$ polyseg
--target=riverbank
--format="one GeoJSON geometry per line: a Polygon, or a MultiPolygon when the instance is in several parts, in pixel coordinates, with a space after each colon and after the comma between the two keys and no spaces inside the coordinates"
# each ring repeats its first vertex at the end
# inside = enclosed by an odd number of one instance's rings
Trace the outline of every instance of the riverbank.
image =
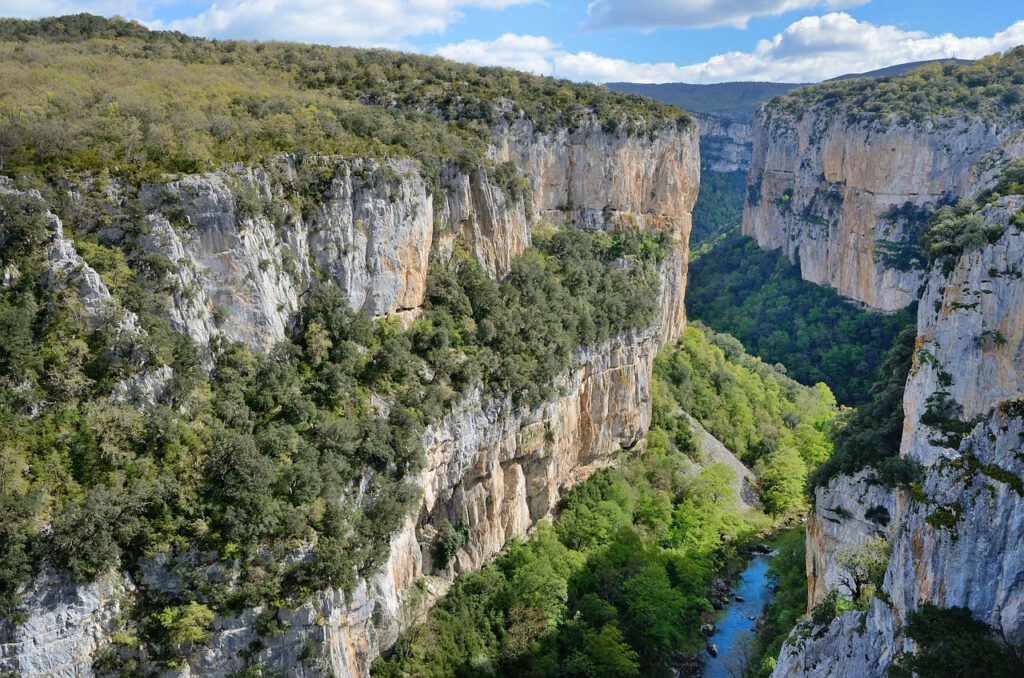
{"type": "Polygon", "coordinates": [[[733,678],[750,675],[761,677],[770,675],[783,640],[805,610],[806,600],[806,582],[804,572],[804,529],[803,524],[781,530],[768,543],[768,549],[753,549],[728,594],[728,603],[711,618],[714,627],[702,656],[704,663],[701,674],[702,678],[733,678]]]}

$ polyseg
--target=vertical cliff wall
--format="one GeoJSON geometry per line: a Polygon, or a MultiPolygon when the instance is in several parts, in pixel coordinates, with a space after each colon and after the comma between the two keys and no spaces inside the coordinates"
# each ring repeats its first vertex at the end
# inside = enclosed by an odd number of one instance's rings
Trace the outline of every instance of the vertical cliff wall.
{"type": "Polygon", "coordinates": [[[894,311],[914,300],[923,274],[919,268],[898,269],[881,258],[880,240],[898,244],[916,240],[914,209],[970,195],[990,178],[1004,156],[1018,155],[1024,148],[1020,121],[992,122],[967,118],[939,118],[910,122],[891,116],[865,116],[829,100],[796,113],[774,102],[764,105],[756,115],[753,134],[753,150],[742,230],[766,249],[780,249],[799,265],[804,280],[835,288],[840,294],[881,311],[894,311]]]}
{"type": "Polygon", "coordinates": [[[733,117],[697,114],[696,116],[701,139],[701,153],[702,169],[715,172],[732,172],[749,170],[753,152],[753,118],[748,114],[743,117],[733,117]]]}
{"type": "Polygon", "coordinates": [[[1024,302],[1024,234],[1011,218],[1024,203],[1020,197],[1006,197],[982,210],[985,222],[1005,229],[1000,239],[957,257],[948,267],[936,266],[927,276],[918,314],[918,334],[913,366],[904,396],[905,422],[900,455],[924,464],[924,481],[912,489],[885,489],[875,481],[873,471],[837,478],[817,492],[815,510],[808,527],[809,606],[815,605],[831,590],[849,593],[843,583],[849,579],[836,555],[841,547],[858,547],[874,536],[886,536],[893,546],[881,593],[866,611],[848,611],[827,626],[801,625],[785,643],[774,676],[882,676],[898,654],[913,649],[902,630],[908,614],[927,602],[942,607],[964,606],[1013,645],[1024,641],[1024,565],[1018,556],[1024,539],[1024,458],[1019,445],[1024,432],[1023,381],[1024,343],[1020,317],[1024,302]]]}
{"type": "MultiPolygon", "coordinates": [[[[460,573],[477,568],[554,508],[562,491],[636,444],[649,424],[651,368],[656,350],[682,332],[688,236],[699,174],[696,128],[666,128],[663,134],[641,137],[604,132],[592,121],[580,129],[537,133],[524,123],[496,128],[491,153],[497,163],[510,162],[529,190],[500,185],[482,169],[467,174],[451,163],[434,182],[426,180],[409,161],[329,158],[299,160],[285,155],[254,168],[236,167],[141,188],[145,227],[131,232],[109,228],[101,237],[114,246],[135,247],[166,262],[172,294],[169,316],[175,327],[205,344],[218,335],[264,351],[285,335],[303,295],[316,280],[332,281],[345,291],[352,305],[371,315],[414,316],[422,303],[430,254],[445,256],[458,240],[491,274],[499,278],[530,241],[530,231],[536,222],[604,229],[636,228],[668,230],[676,247],[659,265],[661,313],[655,326],[624,333],[602,345],[580,348],[575,366],[556,379],[556,397],[534,408],[518,408],[508,399],[491,400],[474,391],[423,437],[428,459],[420,480],[425,493],[419,510],[391,540],[388,561],[381,570],[360,580],[352,592],[325,589],[297,609],[269,611],[258,607],[215,619],[213,637],[169,675],[226,675],[252,662],[292,676],[367,676],[372,660],[460,573]],[[436,529],[442,519],[467,527],[467,544],[444,569],[431,562],[436,529]],[[281,632],[260,634],[269,613],[281,632]]],[[[139,564],[140,576],[112,572],[91,583],[75,583],[59,573],[44,572],[25,593],[25,622],[0,625],[0,670],[28,676],[91,676],[93,660],[125,621],[122,612],[140,588],[171,593],[189,585],[174,573],[174,564],[153,558],[139,564]]],[[[75,279],[103,284],[85,262],[76,259],[75,279]]]]}

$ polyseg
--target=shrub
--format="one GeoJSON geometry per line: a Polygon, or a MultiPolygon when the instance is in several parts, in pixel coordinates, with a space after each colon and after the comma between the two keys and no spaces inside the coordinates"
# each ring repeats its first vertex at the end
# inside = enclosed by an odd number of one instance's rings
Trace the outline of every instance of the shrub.
{"type": "Polygon", "coordinates": [[[941,608],[926,602],[919,610],[909,613],[905,632],[917,645],[916,653],[900,655],[889,674],[892,678],[910,678],[914,676],[925,676],[937,678],[951,678],[963,676],[991,676],[997,678],[1007,678],[1024,674],[1024,664],[1019,653],[996,638],[988,624],[974,618],[970,610],[963,607],[941,608]]]}
{"type": "Polygon", "coordinates": [[[841,594],[838,590],[832,588],[819,603],[812,608],[811,614],[811,618],[814,623],[820,625],[827,625],[845,611],[854,609],[853,601],[848,597],[841,594]]]}
{"type": "Polygon", "coordinates": [[[461,523],[457,526],[453,526],[448,520],[444,520],[439,524],[434,546],[434,559],[436,568],[442,570],[448,567],[453,557],[467,544],[468,532],[465,526],[461,523]]]}

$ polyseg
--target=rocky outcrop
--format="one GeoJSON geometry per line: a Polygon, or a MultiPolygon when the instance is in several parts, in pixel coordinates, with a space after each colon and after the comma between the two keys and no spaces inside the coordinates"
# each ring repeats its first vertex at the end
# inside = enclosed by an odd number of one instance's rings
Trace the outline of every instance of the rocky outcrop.
{"type": "Polygon", "coordinates": [[[1021,371],[1024,343],[1020,314],[1024,298],[1024,233],[1009,220],[1024,204],[1020,197],[1009,197],[984,209],[985,221],[1006,229],[997,241],[961,255],[948,266],[939,265],[929,273],[918,313],[917,349],[904,397],[905,421],[900,455],[924,464],[924,481],[912,490],[887,491],[873,481],[873,472],[835,479],[819,492],[808,530],[809,607],[820,601],[829,590],[841,588],[846,575],[834,554],[841,548],[861,545],[874,534],[887,533],[893,548],[882,587],[885,599],[875,599],[867,612],[846,612],[825,628],[808,623],[798,628],[784,646],[774,676],[881,676],[898,653],[913,650],[902,629],[908,614],[927,602],[942,607],[964,606],[1013,645],[1024,643],[1024,567],[1018,555],[1024,539],[1024,461],[1019,448],[1024,433],[1024,380],[1021,371]],[[886,526],[877,521],[883,514],[892,522],[886,526]]]}
{"type": "Polygon", "coordinates": [[[529,121],[522,120],[495,128],[489,155],[498,163],[512,162],[529,184],[534,215],[553,224],[572,223],[586,229],[643,228],[670,228],[689,233],[689,214],[695,200],[699,181],[699,149],[696,126],[667,126],[654,135],[638,137],[604,131],[595,118],[587,118],[572,130],[561,128],[552,132],[538,133],[529,121]]]}
{"type": "Polygon", "coordinates": [[[984,209],[986,223],[999,224],[1004,230],[1003,236],[995,243],[960,257],[948,272],[940,266],[930,271],[919,307],[917,349],[914,366],[906,390],[904,405],[907,415],[902,444],[902,453],[930,466],[944,454],[945,445],[935,443],[946,437],[939,428],[920,424],[928,409],[945,416],[968,421],[987,416],[998,402],[1020,395],[1024,387],[1024,286],[1021,277],[1024,271],[1024,233],[1010,223],[1010,215],[1020,210],[1024,201],[1018,197],[1008,197],[984,209]],[[943,401],[950,410],[943,413],[943,401]]]}
{"type": "Polygon", "coordinates": [[[807,544],[806,555],[808,582],[808,609],[817,604],[832,590],[837,589],[846,595],[853,594],[838,559],[843,547],[863,547],[873,538],[887,536],[892,519],[902,512],[904,496],[880,486],[872,472],[864,472],[852,477],[842,476],[834,479],[825,487],[818,488],[815,493],[815,511],[807,525],[807,544]]]}
{"type": "Polygon", "coordinates": [[[891,609],[880,600],[873,600],[867,611],[852,611],[844,613],[828,626],[816,626],[809,622],[800,623],[785,641],[771,676],[818,678],[883,678],[895,657],[902,648],[891,643],[899,628],[894,622],[891,609]]]}
{"type": "Polygon", "coordinates": [[[742,230],[765,248],[782,250],[799,265],[803,279],[834,288],[841,294],[880,311],[894,311],[907,305],[915,298],[923,276],[920,269],[901,270],[886,263],[878,242],[902,243],[913,240],[922,215],[914,209],[973,194],[977,188],[987,183],[1004,158],[1024,153],[1024,136],[1019,122],[987,122],[969,119],[930,119],[919,122],[903,122],[892,118],[859,116],[842,107],[823,102],[794,117],[781,106],[767,105],[757,113],[754,126],[753,156],[749,177],[742,230]]]}
{"type": "Polygon", "coordinates": [[[133,588],[129,578],[115,573],[107,573],[88,583],[76,583],[67,575],[47,571],[37,578],[24,596],[33,603],[26,607],[24,621],[14,630],[0,623],[0,674],[7,676],[75,676],[89,672],[95,652],[109,641],[110,634],[117,628],[117,617],[123,610],[123,601],[133,588]]]}
{"type": "Polygon", "coordinates": [[[307,168],[286,157],[256,168],[235,167],[223,172],[188,176],[167,184],[143,186],[139,194],[148,211],[145,232],[133,241],[147,253],[164,257],[174,291],[171,318],[177,330],[188,333],[202,345],[219,335],[265,351],[282,339],[303,295],[318,277],[336,284],[346,293],[351,306],[375,317],[418,309],[423,299],[433,228],[433,206],[425,183],[412,162],[330,159],[309,161],[326,180],[311,187],[299,174],[307,168]]]}
{"type": "Polygon", "coordinates": [[[743,118],[696,114],[700,136],[701,170],[724,173],[741,171],[748,172],[753,152],[753,122],[751,116],[747,115],[743,118]]]}

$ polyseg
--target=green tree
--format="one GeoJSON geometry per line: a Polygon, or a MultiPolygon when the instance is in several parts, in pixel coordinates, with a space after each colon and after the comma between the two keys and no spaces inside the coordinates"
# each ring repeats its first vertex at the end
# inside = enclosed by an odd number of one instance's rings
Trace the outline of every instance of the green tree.
{"type": "Polygon", "coordinates": [[[616,625],[608,624],[601,628],[591,643],[589,650],[589,656],[592,663],[594,678],[612,678],[634,676],[638,676],[640,672],[637,653],[627,644],[621,631],[616,625]]]}
{"type": "Polygon", "coordinates": [[[913,676],[927,676],[937,678],[981,678],[986,677],[1007,678],[1024,674],[1024,664],[1019,653],[995,639],[989,626],[974,618],[970,610],[962,607],[942,608],[926,603],[918,610],[908,615],[906,633],[918,645],[915,653],[901,656],[889,673],[894,678],[909,678],[913,676]]]}

